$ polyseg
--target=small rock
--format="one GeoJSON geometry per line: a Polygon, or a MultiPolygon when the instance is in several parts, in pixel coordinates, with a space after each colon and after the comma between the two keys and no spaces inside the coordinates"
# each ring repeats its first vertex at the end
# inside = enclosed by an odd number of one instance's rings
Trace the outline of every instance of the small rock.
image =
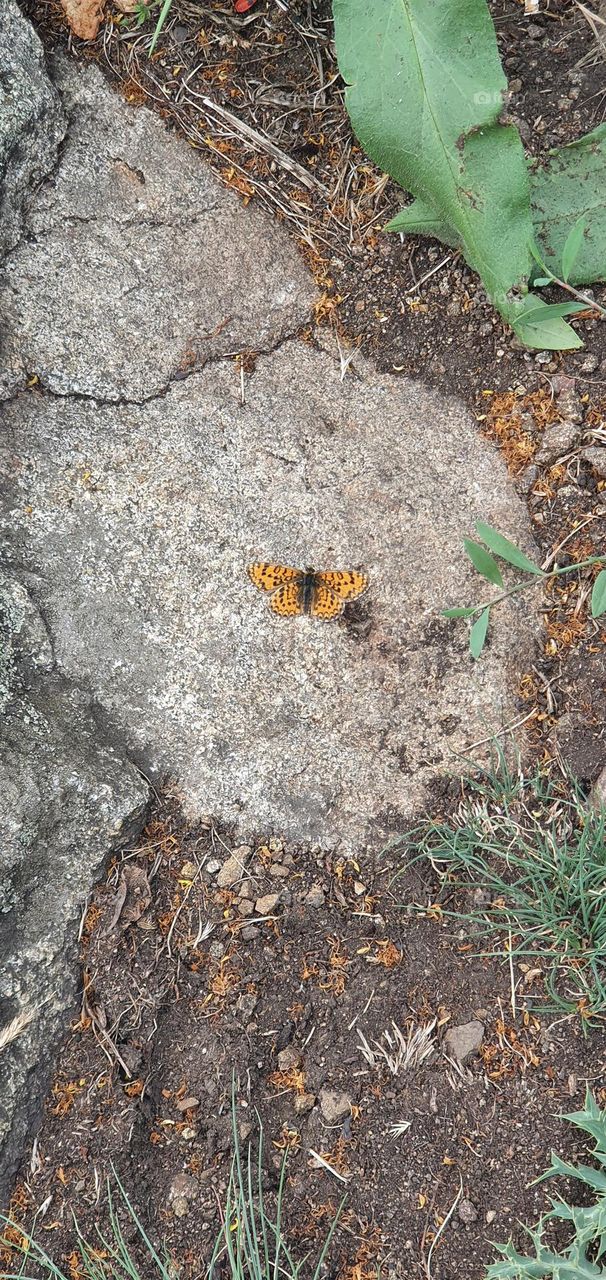
{"type": "Polygon", "coordinates": [[[315,884],[310,889],[304,898],[305,905],[315,908],[323,907],[325,900],[325,893],[323,889],[319,884],[315,884]]]}
{"type": "Polygon", "coordinates": [[[192,1198],[196,1196],[198,1189],[198,1185],[195,1179],[186,1173],[179,1173],[173,1178],[169,1192],[169,1201],[178,1196],[186,1198],[192,1198]]]}
{"type": "Polygon", "coordinates": [[[351,1114],[352,1101],[348,1094],[342,1091],[325,1087],[320,1090],[319,1098],[321,1111],[328,1123],[334,1124],[345,1117],[351,1114]]]}
{"type": "Polygon", "coordinates": [[[539,351],[534,357],[535,363],[542,364],[548,364],[551,359],[551,353],[547,351],[539,351]]]}
{"type": "Polygon", "coordinates": [[[560,456],[571,450],[579,432],[578,423],[566,420],[554,423],[545,430],[539,449],[534,459],[540,464],[551,463],[560,456]]]}
{"type": "Polygon", "coordinates": [[[580,370],[587,373],[594,372],[597,368],[599,364],[599,360],[597,356],[591,353],[589,353],[584,356],[579,365],[580,370]]]}
{"type": "Polygon", "coordinates": [[[485,1219],[487,1225],[491,1225],[494,1220],[496,1219],[497,1213],[495,1210],[489,1210],[486,1212],[485,1219]]]}
{"type": "Polygon", "coordinates": [[[192,861],[186,861],[180,869],[180,878],[189,880],[193,880],[198,873],[198,867],[192,861]]]}
{"type": "Polygon", "coordinates": [[[239,900],[237,908],[239,915],[247,917],[254,913],[254,904],[248,898],[244,898],[239,900]]]}
{"type": "Polygon", "coordinates": [[[240,934],[241,938],[245,941],[251,941],[258,937],[259,933],[259,930],[257,926],[251,924],[243,927],[240,934]]]}
{"type": "Polygon", "coordinates": [[[315,1095],[310,1093],[304,1093],[295,1096],[294,1108],[296,1115],[304,1115],[309,1113],[315,1105],[316,1101],[315,1095]]]}
{"type": "Polygon", "coordinates": [[[242,993],[238,999],[236,1005],[238,1012],[242,1014],[245,1019],[250,1019],[258,1002],[258,997],[251,993],[242,993]]]}
{"type": "MultiPolygon", "coordinates": [[[[178,1111],[183,1112],[196,1108],[200,1105],[200,1100],[193,1095],[177,1101],[175,1105],[178,1111]]],[[[173,1181],[173,1186],[176,1184],[173,1181]]]]}
{"type": "Polygon", "coordinates": [[[286,1072],[292,1069],[298,1069],[303,1064],[303,1057],[301,1051],[294,1046],[290,1045],[280,1051],[277,1056],[278,1068],[280,1072],[286,1072]]]}
{"type": "Polygon", "coordinates": [[[464,1224],[469,1225],[477,1221],[478,1216],[478,1212],[474,1204],[468,1199],[463,1198],[458,1205],[458,1214],[459,1218],[464,1224]]]}
{"type": "Polygon", "coordinates": [[[217,941],[210,944],[209,949],[209,955],[212,960],[220,960],[223,956],[225,952],[225,945],[221,942],[217,941]]]}
{"type": "Polygon", "coordinates": [[[479,1021],[475,1020],[449,1029],[445,1035],[444,1042],[446,1049],[459,1063],[463,1064],[479,1050],[484,1036],[484,1025],[479,1021]]]}
{"type": "Polygon", "coordinates": [[[269,875],[278,878],[286,878],[289,874],[289,868],[280,863],[273,863],[269,870],[269,875]]]}
{"type": "Polygon", "coordinates": [[[183,1196],[176,1196],[172,1201],[172,1212],[178,1219],[186,1216],[189,1210],[189,1205],[187,1199],[183,1196]]]}
{"type": "Polygon", "coordinates": [[[606,447],[591,446],[582,450],[581,457],[585,461],[602,477],[606,478],[606,447]]]}
{"type": "Polygon", "coordinates": [[[191,1127],[185,1127],[181,1132],[181,1137],[187,1141],[190,1141],[197,1137],[197,1130],[191,1127]]]}
{"type": "Polygon", "coordinates": [[[222,864],[219,859],[211,859],[205,863],[205,868],[208,873],[212,875],[216,874],[221,868],[222,864]]]}
{"type": "Polygon", "coordinates": [[[545,33],[542,27],[535,23],[529,23],[526,29],[527,34],[529,39],[534,40],[538,40],[542,39],[545,33]]]}
{"type": "Polygon", "coordinates": [[[267,894],[257,899],[255,905],[255,909],[258,914],[263,916],[271,914],[279,904],[280,898],[280,894],[274,893],[272,894],[267,894]]]}
{"type": "Polygon", "coordinates": [[[222,866],[217,876],[217,883],[219,887],[224,888],[230,887],[238,881],[242,879],[245,871],[246,864],[251,855],[252,851],[249,846],[243,845],[234,850],[222,866]]]}

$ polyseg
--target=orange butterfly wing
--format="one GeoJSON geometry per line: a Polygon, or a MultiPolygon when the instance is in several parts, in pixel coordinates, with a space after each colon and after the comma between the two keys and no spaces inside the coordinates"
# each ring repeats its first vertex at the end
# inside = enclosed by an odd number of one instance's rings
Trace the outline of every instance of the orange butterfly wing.
{"type": "Polygon", "coordinates": [[[304,612],[303,603],[303,593],[299,581],[294,580],[283,584],[273,591],[268,603],[272,611],[282,617],[300,616],[304,612]]]}
{"type": "Polygon", "coordinates": [[[300,570],[279,564],[257,562],[248,566],[248,573],[253,583],[258,589],[269,592],[274,591],[281,585],[300,581],[302,575],[300,570]]]}
{"type": "Polygon", "coordinates": [[[326,587],[342,601],[353,600],[365,592],[369,584],[368,575],[355,571],[319,571],[316,575],[316,581],[326,587]]]}
{"type": "Polygon", "coordinates": [[[344,601],[339,599],[328,587],[320,581],[316,581],[314,588],[310,609],[311,616],[324,620],[331,620],[339,616],[344,608],[344,601]]]}

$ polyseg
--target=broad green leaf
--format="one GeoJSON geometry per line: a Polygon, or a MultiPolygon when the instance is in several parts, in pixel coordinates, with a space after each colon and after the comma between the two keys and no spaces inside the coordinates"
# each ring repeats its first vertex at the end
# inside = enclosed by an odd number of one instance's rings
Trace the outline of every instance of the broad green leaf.
{"type": "Polygon", "coordinates": [[[477,610],[477,606],[472,606],[470,607],[458,607],[450,609],[446,609],[441,611],[443,617],[453,619],[466,618],[472,616],[477,610]]]}
{"type": "Polygon", "coordinates": [[[566,282],[568,282],[571,271],[579,255],[583,240],[586,227],[587,220],[584,214],[577,221],[571,229],[565,242],[562,252],[562,279],[566,282]]]}
{"type": "Polygon", "coordinates": [[[480,574],[492,583],[501,587],[503,586],[503,579],[498,564],[482,545],[466,538],[465,537],[464,542],[465,549],[469,558],[474,566],[480,574]]]}
{"type": "Polygon", "coordinates": [[[516,567],[538,575],[542,575],[542,570],[508,539],[485,522],[478,521],[475,526],[477,534],[488,547],[498,556],[516,567]]]}
{"type": "Polygon", "coordinates": [[[564,252],[574,230],[582,219],[586,220],[576,256],[570,268],[569,281],[575,287],[606,279],[606,122],[575,142],[551,152],[545,162],[532,169],[530,175],[532,214],[539,246],[548,270],[561,279],[566,278],[564,252]]]}
{"type": "Polygon", "coordinates": [[[384,231],[427,235],[440,241],[449,247],[456,248],[460,247],[460,237],[442,221],[432,208],[420,200],[415,200],[412,204],[401,210],[385,227],[384,231]]]}
{"type": "MultiPolygon", "coordinates": [[[[532,305],[528,310],[524,310],[523,317],[524,323],[536,321],[543,323],[551,319],[581,312],[587,311],[587,303],[569,301],[555,304],[545,304],[541,299],[537,302],[533,299],[532,305]]],[[[533,295],[527,295],[529,299],[533,295]]]]}
{"type": "Polygon", "coordinates": [[[545,276],[543,277],[537,277],[533,279],[533,287],[545,287],[553,282],[553,276],[545,276]]]}
{"type": "Polygon", "coordinates": [[[591,600],[591,611],[593,617],[598,617],[606,613],[606,570],[601,570],[594,583],[591,600]]]}
{"type": "Polygon", "coordinates": [[[490,614],[490,608],[486,607],[483,611],[478,619],[471,628],[469,645],[471,656],[475,659],[479,658],[483,649],[486,640],[490,614]]]}
{"type": "MultiPolygon", "coordinates": [[[[493,24],[486,0],[334,0],[335,37],[340,70],[347,85],[346,104],[356,135],[372,159],[420,202],[414,212],[397,218],[395,228],[416,227],[423,221],[461,244],[467,263],[479,273],[492,301],[523,341],[544,347],[543,332],[528,324],[518,329],[520,299],[524,296],[531,264],[528,245],[533,237],[529,181],[524,152],[517,128],[501,122],[507,87],[498,52],[493,24]]],[[[560,321],[558,333],[562,348],[581,345],[574,334],[560,321]]]]}

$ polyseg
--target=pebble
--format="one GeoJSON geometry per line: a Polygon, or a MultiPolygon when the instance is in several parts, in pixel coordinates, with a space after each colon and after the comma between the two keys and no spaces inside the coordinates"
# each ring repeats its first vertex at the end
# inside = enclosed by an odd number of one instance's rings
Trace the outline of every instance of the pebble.
{"type": "Polygon", "coordinates": [[[274,863],[269,870],[269,875],[278,878],[286,878],[289,874],[289,868],[280,863],[274,863]]]}
{"type": "Polygon", "coordinates": [[[278,1068],[280,1072],[286,1072],[301,1067],[303,1060],[302,1052],[294,1046],[290,1045],[280,1051],[277,1056],[278,1068]]]}
{"type": "Polygon", "coordinates": [[[256,912],[261,915],[269,915],[275,910],[279,903],[280,899],[280,895],[276,893],[264,895],[256,900],[255,905],[256,912]]]}
{"type": "Polygon", "coordinates": [[[584,356],[579,365],[580,370],[584,372],[593,372],[598,368],[599,360],[597,356],[591,353],[584,356]]]}
{"type": "Polygon", "coordinates": [[[172,1201],[172,1210],[175,1217],[180,1218],[186,1216],[189,1210],[189,1205],[187,1199],[182,1196],[176,1196],[172,1201]]]}
{"type": "Polygon", "coordinates": [[[310,889],[304,898],[305,905],[315,908],[323,907],[325,900],[325,893],[323,889],[319,884],[315,884],[310,889]]]}
{"type": "Polygon", "coordinates": [[[495,1210],[489,1210],[486,1212],[485,1219],[487,1225],[491,1225],[496,1218],[497,1214],[495,1210]]]}
{"type": "Polygon", "coordinates": [[[220,869],[222,864],[219,859],[211,859],[205,864],[205,868],[207,872],[213,875],[217,873],[220,869]]]}
{"type": "Polygon", "coordinates": [[[238,999],[236,1005],[238,1012],[242,1014],[245,1019],[249,1019],[252,1015],[258,1002],[258,997],[251,993],[242,993],[238,999]]]}
{"type": "Polygon", "coordinates": [[[474,1020],[466,1024],[459,1025],[448,1030],[444,1039],[445,1048],[459,1063],[464,1064],[467,1060],[478,1052],[484,1036],[484,1025],[479,1020],[474,1020]]]}
{"type": "Polygon", "coordinates": [[[469,1200],[464,1198],[460,1202],[458,1206],[458,1215],[460,1219],[464,1224],[469,1225],[477,1221],[478,1215],[477,1207],[469,1200]]]}
{"type": "Polygon", "coordinates": [[[333,1124],[341,1120],[346,1116],[351,1114],[352,1100],[349,1095],[342,1091],[325,1087],[320,1090],[319,1098],[320,1106],[323,1115],[327,1122],[333,1124]]]}
{"type": "Polygon", "coordinates": [[[606,478],[606,447],[590,446],[583,450],[581,456],[591,467],[595,469],[600,476],[606,478]]]}
{"type": "Polygon", "coordinates": [[[316,1101],[315,1095],[311,1093],[304,1093],[295,1096],[294,1108],[296,1115],[304,1115],[309,1113],[315,1105],[316,1101]]]}
{"type": "Polygon", "coordinates": [[[246,898],[244,898],[239,900],[237,908],[239,915],[246,917],[252,915],[254,912],[254,906],[253,902],[246,898]]]}
{"type": "Polygon", "coordinates": [[[200,1105],[200,1100],[193,1095],[177,1101],[175,1105],[178,1111],[183,1112],[196,1108],[200,1105]]]}
{"type": "Polygon", "coordinates": [[[541,464],[551,462],[571,450],[579,432],[578,423],[564,420],[564,421],[554,423],[545,430],[540,447],[536,455],[536,461],[541,464]]]}
{"type": "Polygon", "coordinates": [[[209,949],[209,954],[212,960],[220,960],[223,956],[225,952],[225,947],[223,943],[217,941],[210,944],[209,949]]]}
{"type": "Polygon", "coordinates": [[[245,941],[251,941],[258,937],[259,933],[259,930],[257,926],[251,924],[243,927],[240,936],[245,941]]]}
{"type": "Polygon", "coordinates": [[[217,883],[220,888],[225,888],[230,887],[242,878],[246,863],[251,855],[252,851],[249,846],[243,845],[233,851],[222,866],[217,876],[217,883]]]}

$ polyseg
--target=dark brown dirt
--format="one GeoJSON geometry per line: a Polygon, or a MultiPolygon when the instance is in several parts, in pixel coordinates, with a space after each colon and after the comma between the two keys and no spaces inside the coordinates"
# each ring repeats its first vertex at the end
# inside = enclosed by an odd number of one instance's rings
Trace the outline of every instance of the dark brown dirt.
{"type": "MultiPolygon", "coordinates": [[[[257,1107],[265,1126],[267,1185],[271,1196],[283,1147],[290,1147],[288,1226],[301,1253],[325,1233],[344,1189],[349,1197],[327,1274],[340,1280],[375,1280],[379,1258],[391,1278],[425,1276],[432,1241],[462,1186],[469,1222],[455,1209],[431,1259],[431,1280],[482,1280],[491,1242],[520,1234],[518,1221],[534,1222],[545,1201],[545,1188],[527,1185],[547,1165],[551,1148],[571,1156],[583,1147],[557,1117],[581,1105],[586,1081],[599,1093],[605,1037],[595,1029],[584,1038],[578,1020],[534,1015],[529,1002],[542,993],[537,980],[512,1013],[508,967],[475,957],[472,939],[453,932],[430,907],[433,886],[408,876],[392,885],[394,859],[345,865],[315,853],[258,840],[248,876],[252,899],[278,891],[282,900],[267,922],[239,916],[237,892],[220,891],[206,861],[225,858],[230,834],[188,829],[171,806],[158,808],[140,845],[121,864],[149,874],[152,898],[141,921],[109,931],[121,866],[112,866],[86,917],[83,947],[84,1009],[65,1040],[32,1165],[25,1163],[13,1207],[24,1221],[50,1197],[42,1222],[45,1245],[55,1259],[71,1255],[70,1212],[76,1211],[86,1235],[107,1222],[100,1184],[112,1160],[153,1238],[165,1242],[184,1278],[205,1274],[229,1170],[231,1081],[236,1074],[239,1129],[244,1140],[257,1107]],[[423,1066],[392,1076],[384,1063],[370,1068],[359,1049],[358,1029],[372,1043],[395,1023],[404,1031],[435,1019],[434,1054],[423,1066]],[[442,1053],[447,1029],[476,1017],[486,1025],[481,1054],[458,1076],[442,1053]],[[301,1089],[317,1099],[326,1085],[347,1092],[352,1111],[333,1125],[317,1100],[307,1114],[295,1110],[301,1089]],[[346,1182],[315,1166],[310,1148],[324,1155],[346,1182]],[[401,909],[413,899],[425,905],[425,914],[412,918],[401,909]],[[323,906],[305,903],[311,887],[324,890],[323,906]],[[410,1120],[407,1132],[392,1137],[390,1125],[410,1120]],[[189,863],[204,866],[191,889],[189,863]],[[290,1068],[277,1055],[292,1050],[290,1068]]],[[[595,320],[577,322],[587,348],[573,355],[518,351],[463,262],[432,241],[389,239],[379,231],[404,198],[364,157],[351,137],[336,71],[327,0],[297,0],[287,8],[262,0],[241,20],[226,0],[201,5],[176,0],[154,59],[146,58],[153,20],[139,29],[114,10],[94,44],[71,43],[74,57],[97,59],[130,100],[150,104],[206,154],[228,185],[271,208],[295,236],[321,290],[316,319],[333,326],[345,346],[359,343],[383,370],[417,376],[467,400],[482,430],[497,441],[528,505],[541,555],[571,565],[606,546],[606,479],[584,457],[585,447],[605,445],[606,328],[595,320]],[[188,95],[189,86],[265,134],[330,192],[328,198],[256,151],[188,95]]],[[[587,616],[592,571],[559,580],[545,596],[545,653],[520,674],[519,703],[531,750],[546,759],[561,755],[589,785],[606,762],[606,631],[587,616]]],[[[594,128],[603,119],[606,77],[594,37],[573,0],[554,0],[530,20],[516,0],[491,5],[513,95],[510,105],[528,150],[536,154],[594,128]]],[[[56,0],[28,0],[46,46],[66,43],[66,29],[56,0]]],[[[453,804],[453,785],[435,789],[436,812],[453,804]]]]}
{"type": "Polygon", "coordinates": [[[379,1259],[390,1277],[422,1276],[431,1243],[461,1187],[463,1196],[431,1259],[434,1280],[478,1280],[492,1254],[490,1240],[520,1235],[518,1221],[534,1221],[545,1202],[545,1190],[527,1185],[543,1169],[550,1148],[572,1157],[576,1141],[557,1116],[582,1104],[586,1080],[598,1082],[605,1040],[597,1031],[584,1040],[578,1021],[534,1016],[529,1000],[540,997],[540,984],[520,980],[513,1014],[508,966],[476,958],[470,936],[440,923],[431,885],[411,870],[394,881],[398,860],[393,852],[372,865],[347,862],[271,841],[254,849],[239,884],[219,890],[215,868],[233,842],[206,828],[190,829],[168,803],[153,816],[139,845],[111,867],[88,909],[83,928],[83,1005],[66,1039],[30,1169],[28,1160],[13,1206],[22,1221],[44,1202],[43,1245],[78,1280],[71,1215],[74,1211],[86,1236],[109,1231],[102,1182],[112,1162],[146,1229],[184,1277],[203,1276],[219,1226],[219,1205],[228,1180],[231,1155],[230,1097],[234,1075],[241,1137],[255,1139],[257,1109],[265,1128],[265,1181],[270,1203],[284,1147],[290,1150],[286,1224],[297,1255],[319,1245],[344,1191],[348,1198],[327,1274],[353,1280],[375,1276],[379,1259]],[[380,1058],[372,1067],[361,1053],[359,1031],[371,1046],[397,1025],[404,1033],[435,1021],[432,1056],[423,1064],[392,1074],[380,1058]],[[474,1019],[485,1024],[481,1052],[457,1072],[443,1042],[448,1029],[474,1019]],[[324,1089],[346,1093],[345,1114],[336,1119],[324,1114],[324,1089]],[[243,915],[242,888],[252,903],[270,893],[280,900],[243,915]],[[322,1155],[345,1181],[316,1166],[314,1151],[322,1155]],[[411,1126],[397,1137],[390,1128],[402,1120],[411,1126]]]}

